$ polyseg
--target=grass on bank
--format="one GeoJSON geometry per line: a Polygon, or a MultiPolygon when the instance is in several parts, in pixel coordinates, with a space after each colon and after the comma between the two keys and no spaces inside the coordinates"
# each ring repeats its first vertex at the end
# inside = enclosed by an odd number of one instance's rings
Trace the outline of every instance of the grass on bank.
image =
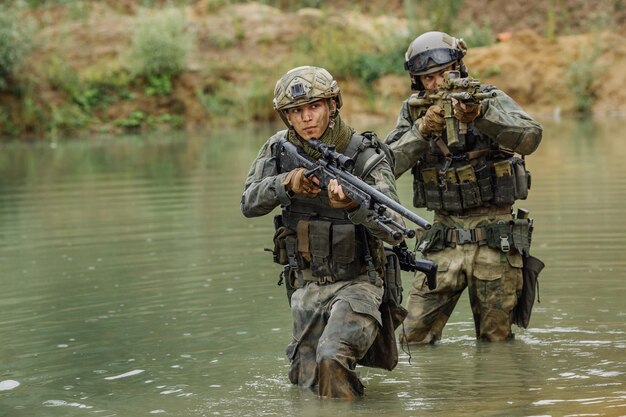
{"type": "MultiPolygon", "coordinates": [[[[165,127],[177,128],[185,124],[185,109],[180,106],[170,106],[166,112],[156,104],[172,102],[181,76],[188,69],[188,56],[196,47],[192,25],[178,6],[189,3],[181,1],[166,2],[145,0],[135,2],[148,10],[140,9],[129,44],[128,53],[110,62],[103,62],[77,72],[62,57],[52,58],[25,74],[19,71],[29,54],[36,53],[36,28],[24,18],[24,7],[39,8],[67,7],[70,18],[85,19],[90,11],[87,0],[21,0],[20,7],[0,6],[0,135],[14,137],[26,135],[56,135],[87,129],[135,130],[165,127]],[[42,97],[42,88],[47,85],[58,93],[55,100],[42,97]],[[110,108],[121,104],[127,110],[123,115],[111,116],[110,108]]],[[[330,68],[339,81],[350,80],[360,84],[373,110],[381,100],[373,94],[372,84],[387,74],[404,74],[403,59],[406,48],[416,33],[433,29],[444,30],[464,38],[470,47],[486,46],[494,42],[494,34],[489,25],[458,21],[458,14],[463,2],[459,0],[403,0],[404,12],[414,33],[393,32],[386,36],[368,36],[366,30],[348,29],[344,22],[333,19],[333,14],[326,11],[324,2],[316,0],[302,1],[260,1],[286,11],[308,7],[320,7],[321,15],[307,31],[289,46],[294,52],[286,62],[280,62],[270,68],[237,68],[237,63],[215,62],[199,70],[204,84],[195,91],[195,99],[210,122],[239,123],[252,120],[263,121],[276,118],[271,105],[274,85],[277,75],[295,66],[312,63],[330,68]],[[251,76],[235,78],[232,74],[240,69],[251,76]]],[[[572,63],[570,81],[581,112],[590,111],[595,99],[589,81],[594,69],[582,61],[572,63]]],[[[226,50],[238,47],[247,34],[242,22],[233,21],[233,35],[225,34],[211,40],[216,47],[226,50]]],[[[225,6],[244,1],[230,0],[203,0],[207,10],[218,11],[225,6]]],[[[553,8],[548,8],[555,30],[557,17],[553,8]]],[[[124,2],[110,1],[106,4],[121,7],[124,2]]]]}

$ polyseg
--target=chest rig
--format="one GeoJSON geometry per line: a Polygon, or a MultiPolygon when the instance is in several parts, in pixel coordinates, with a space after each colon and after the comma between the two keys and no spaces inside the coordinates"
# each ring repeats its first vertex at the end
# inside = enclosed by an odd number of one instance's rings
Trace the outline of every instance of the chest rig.
{"type": "MultiPolygon", "coordinates": [[[[282,207],[280,218],[275,221],[277,229],[282,226],[288,233],[283,233],[286,256],[283,260],[292,272],[306,271],[305,280],[310,271],[311,279],[320,282],[332,282],[350,279],[365,273],[370,268],[382,271],[382,243],[371,237],[363,226],[353,224],[349,219],[346,210],[331,208],[325,189],[314,198],[309,198],[297,195],[292,196],[290,205],[282,207]]],[[[344,154],[356,161],[351,173],[364,179],[386,156],[374,135],[367,132],[362,135],[357,134],[353,135],[344,154]]],[[[298,167],[289,165],[289,161],[280,158],[280,154],[276,152],[279,173],[288,172],[298,167]]]]}
{"type": "MultiPolygon", "coordinates": [[[[467,210],[479,207],[498,206],[510,206],[518,199],[526,199],[530,185],[530,173],[526,170],[524,158],[516,157],[512,151],[502,148],[495,142],[475,128],[474,124],[470,123],[458,134],[459,142],[454,146],[448,147],[445,129],[441,138],[430,141],[430,150],[412,167],[413,181],[413,203],[415,207],[445,212],[456,215],[461,215],[467,210]]],[[[413,122],[425,114],[427,107],[409,106],[409,113],[413,122]]]]}

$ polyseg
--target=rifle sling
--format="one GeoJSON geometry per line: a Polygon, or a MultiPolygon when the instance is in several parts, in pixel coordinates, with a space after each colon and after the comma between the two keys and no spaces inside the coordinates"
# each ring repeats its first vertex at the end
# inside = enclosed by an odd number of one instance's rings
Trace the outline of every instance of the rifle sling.
{"type": "Polygon", "coordinates": [[[451,158],[452,154],[446,143],[443,141],[441,136],[437,136],[434,141],[435,143],[442,153],[446,158],[451,158]]]}

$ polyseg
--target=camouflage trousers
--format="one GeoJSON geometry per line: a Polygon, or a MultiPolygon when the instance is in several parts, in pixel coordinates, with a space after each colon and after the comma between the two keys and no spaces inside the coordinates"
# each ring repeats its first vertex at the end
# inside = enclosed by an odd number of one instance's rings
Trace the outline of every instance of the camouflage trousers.
{"type": "MultiPolygon", "coordinates": [[[[441,339],[443,330],[463,291],[468,288],[470,302],[474,320],[477,338],[490,341],[503,341],[514,337],[511,330],[512,320],[512,313],[522,289],[522,257],[514,248],[508,253],[475,243],[469,243],[429,253],[426,258],[438,263],[437,288],[429,291],[424,274],[418,272],[409,292],[407,304],[408,315],[404,323],[405,332],[401,337],[401,342],[416,343],[432,343],[441,339]]],[[[474,224],[459,226],[468,228],[477,226],[475,221],[474,224]]]]}
{"type": "Polygon", "coordinates": [[[373,342],[382,324],[379,309],[383,293],[382,282],[378,285],[371,284],[366,276],[360,276],[352,280],[320,285],[312,281],[294,292],[291,299],[291,307],[293,318],[293,339],[286,352],[291,361],[289,378],[292,383],[316,391],[321,397],[352,399],[363,394],[364,388],[355,371],[357,361],[363,357],[373,342]]]}

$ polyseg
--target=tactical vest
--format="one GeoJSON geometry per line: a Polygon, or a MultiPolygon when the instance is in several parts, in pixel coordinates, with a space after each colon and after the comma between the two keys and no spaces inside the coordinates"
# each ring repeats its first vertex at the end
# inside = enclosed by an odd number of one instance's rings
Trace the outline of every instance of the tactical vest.
{"type": "MultiPolygon", "coordinates": [[[[412,168],[413,180],[413,205],[418,208],[423,208],[455,214],[462,214],[467,210],[479,207],[494,206],[510,206],[518,199],[526,199],[530,188],[530,173],[526,170],[524,158],[516,157],[512,151],[502,148],[496,142],[480,133],[471,122],[466,128],[466,133],[459,134],[459,145],[449,150],[451,154],[446,156],[439,146],[430,140],[430,149],[412,168]]],[[[423,116],[428,108],[409,106],[410,117],[414,121],[423,116]]],[[[447,144],[446,136],[444,130],[442,141],[447,144]]]]}
{"type": "MultiPolygon", "coordinates": [[[[372,258],[372,265],[377,271],[382,271],[382,243],[369,235],[363,226],[353,224],[349,219],[345,210],[330,208],[328,194],[322,191],[314,199],[296,195],[292,197],[290,205],[282,207],[280,223],[296,234],[286,234],[284,241],[287,256],[285,260],[293,271],[311,270],[312,276],[330,282],[351,279],[366,272],[368,267],[365,258],[368,253],[372,258]]],[[[344,154],[352,158],[356,162],[351,174],[364,178],[385,158],[384,146],[377,139],[367,133],[361,135],[357,134],[353,135],[344,154]]],[[[278,172],[288,172],[298,167],[289,165],[288,161],[277,156],[278,172]]]]}

